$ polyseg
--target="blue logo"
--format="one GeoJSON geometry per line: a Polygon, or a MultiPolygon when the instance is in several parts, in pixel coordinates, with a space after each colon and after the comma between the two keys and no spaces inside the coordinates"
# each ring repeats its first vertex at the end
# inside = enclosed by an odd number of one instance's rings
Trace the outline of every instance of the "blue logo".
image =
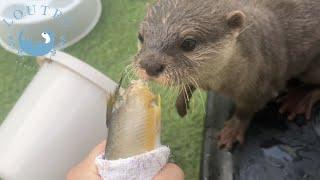
{"type": "Polygon", "coordinates": [[[41,33],[43,40],[42,42],[35,42],[25,37],[23,32],[20,32],[19,37],[19,43],[20,47],[19,51],[21,51],[27,54],[34,56],[42,56],[47,54],[51,52],[54,53],[55,41],[55,34],[52,32],[48,32],[50,31],[41,33]]]}

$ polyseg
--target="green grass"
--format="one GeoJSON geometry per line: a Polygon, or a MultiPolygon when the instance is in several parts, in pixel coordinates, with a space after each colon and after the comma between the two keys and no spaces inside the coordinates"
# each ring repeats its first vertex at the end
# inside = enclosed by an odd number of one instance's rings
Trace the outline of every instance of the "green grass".
{"type": "MultiPolygon", "coordinates": [[[[139,24],[145,13],[146,0],[119,0],[115,1],[111,0],[103,0],[103,13],[99,23],[94,30],[85,38],[75,45],[65,50],[67,52],[83,60],[115,80],[119,79],[124,68],[131,62],[133,57],[137,50],[136,46],[137,42],[137,32],[139,24]]],[[[172,97],[177,96],[172,92],[160,87],[160,93],[163,98],[162,107],[163,121],[162,136],[163,144],[168,145],[172,151],[172,160],[180,166],[185,172],[187,180],[198,179],[202,137],[202,133],[205,95],[202,92],[202,98],[200,98],[200,93],[197,93],[191,104],[191,111],[187,117],[183,119],[179,118],[174,108],[175,101],[172,97]]],[[[0,48],[0,122],[4,119],[7,114],[37,71],[37,66],[33,58],[22,58],[9,53],[0,48]]]]}

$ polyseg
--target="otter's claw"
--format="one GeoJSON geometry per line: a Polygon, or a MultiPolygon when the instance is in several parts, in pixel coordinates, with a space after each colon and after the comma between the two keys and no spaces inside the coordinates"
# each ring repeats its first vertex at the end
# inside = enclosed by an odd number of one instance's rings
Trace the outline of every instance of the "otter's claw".
{"type": "Polygon", "coordinates": [[[308,89],[299,88],[289,91],[288,95],[284,96],[277,101],[282,104],[280,109],[280,113],[288,113],[288,119],[290,120],[294,120],[299,115],[304,115],[307,120],[311,120],[311,115],[312,109],[315,103],[317,103],[320,99],[320,88],[312,89],[308,89]]]}
{"type": "Polygon", "coordinates": [[[245,138],[245,134],[247,127],[246,123],[236,119],[232,119],[228,121],[227,121],[224,127],[220,133],[218,137],[218,147],[221,149],[228,150],[228,151],[232,150],[232,149],[236,143],[239,143],[240,145],[244,144],[245,138]]]}

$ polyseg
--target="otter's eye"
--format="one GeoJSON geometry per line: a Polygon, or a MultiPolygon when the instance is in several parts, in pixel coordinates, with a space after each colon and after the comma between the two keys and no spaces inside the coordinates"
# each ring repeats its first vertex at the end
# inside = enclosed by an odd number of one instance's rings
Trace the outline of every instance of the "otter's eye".
{"type": "Polygon", "coordinates": [[[138,38],[141,43],[145,42],[144,41],[144,39],[142,35],[140,34],[142,33],[139,33],[138,38]]]}
{"type": "Polygon", "coordinates": [[[197,42],[196,40],[189,38],[188,38],[184,40],[181,45],[182,50],[188,52],[193,51],[195,49],[197,42]]]}

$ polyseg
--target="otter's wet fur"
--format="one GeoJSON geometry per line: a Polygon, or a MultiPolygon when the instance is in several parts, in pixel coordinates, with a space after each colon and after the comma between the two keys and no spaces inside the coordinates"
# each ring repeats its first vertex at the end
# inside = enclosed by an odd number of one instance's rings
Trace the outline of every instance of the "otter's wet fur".
{"type": "Polygon", "coordinates": [[[191,96],[193,91],[197,88],[214,91],[233,99],[236,105],[235,113],[222,132],[219,143],[223,147],[230,148],[235,141],[244,142],[244,135],[253,114],[284,89],[288,80],[295,78],[307,83],[320,85],[320,1],[316,0],[159,0],[149,8],[146,16],[140,27],[139,39],[141,43],[139,51],[135,59],[134,64],[140,77],[146,79],[151,79],[165,85],[175,85],[186,86],[178,98],[177,103],[177,108],[180,115],[185,116],[187,106],[186,102],[191,96]],[[185,44],[186,39],[190,43],[185,44]]]}

